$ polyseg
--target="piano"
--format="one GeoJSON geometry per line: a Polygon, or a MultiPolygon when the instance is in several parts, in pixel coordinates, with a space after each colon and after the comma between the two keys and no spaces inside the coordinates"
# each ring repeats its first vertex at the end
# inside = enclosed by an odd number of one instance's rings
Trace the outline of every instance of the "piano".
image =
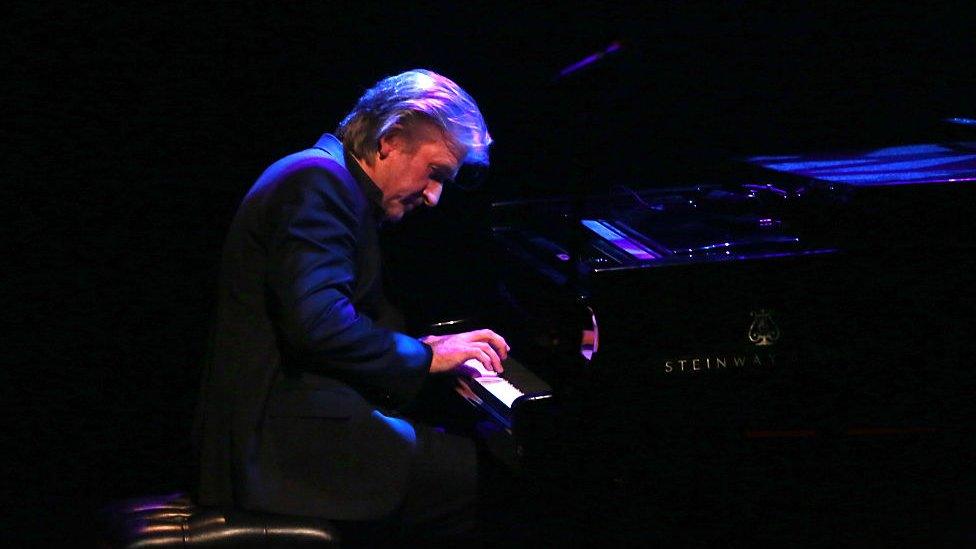
{"type": "Polygon", "coordinates": [[[497,310],[485,312],[485,322],[507,337],[513,352],[502,377],[471,369],[461,375],[470,399],[515,439],[521,475],[541,488],[539,505],[552,511],[547,531],[563,533],[570,540],[690,539],[708,542],[763,538],[792,543],[877,540],[972,542],[976,537],[976,474],[973,468],[976,400],[973,324],[976,274],[976,142],[914,145],[830,155],[759,156],[745,159],[739,181],[650,189],[618,187],[604,195],[497,202],[492,208],[497,310]]]}
{"type": "Polygon", "coordinates": [[[479,361],[472,359],[466,361],[458,370],[460,389],[459,394],[473,405],[485,411],[507,431],[511,433],[514,421],[514,410],[520,410],[527,406],[535,406],[540,402],[546,401],[552,397],[552,387],[541,379],[514,358],[503,360],[504,372],[498,373],[487,369],[479,361]]]}

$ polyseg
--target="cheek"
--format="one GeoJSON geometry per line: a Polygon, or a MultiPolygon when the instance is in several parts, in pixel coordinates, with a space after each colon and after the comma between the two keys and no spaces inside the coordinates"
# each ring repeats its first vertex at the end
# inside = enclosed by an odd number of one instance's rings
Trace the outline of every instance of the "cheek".
{"type": "Polygon", "coordinates": [[[410,194],[420,193],[427,187],[429,180],[427,176],[426,169],[424,173],[418,174],[411,180],[410,189],[410,194]]]}

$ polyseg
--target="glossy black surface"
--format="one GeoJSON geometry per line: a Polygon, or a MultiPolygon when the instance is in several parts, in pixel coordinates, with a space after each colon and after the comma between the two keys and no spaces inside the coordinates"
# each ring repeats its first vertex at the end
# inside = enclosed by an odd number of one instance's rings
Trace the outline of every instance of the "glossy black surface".
{"type": "MultiPolygon", "coordinates": [[[[976,374],[971,367],[976,255],[963,226],[941,225],[938,239],[922,227],[932,196],[916,198],[917,216],[889,224],[913,238],[891,239],[873,233],[880,212],[913,197],[903,185],[890,197],[877,191],[851,199],[851,189],[833,189],[810,181],[693,187],[577,199],[497,203],[493,227],[503,264],[498,273],[502,328],[524,363],[554,386],[554,406],[545,414],[523,421],[526,463],[569,515],[587,515],[629,532],[681,535],[692,527],[712,542],[736,535],[766,537],[782,541],[809,539],[961,540],[970,534],[976,479],[966,457],[974,448],[976,374]],[[599,329],[598,350],[589,361],[580,354],[580,336],[594,318],[599,329]],[[608,239],[583,226],[578,219],[598,219],[619,231],[608,239]],[[623,250],[634,243],[659,254],[641,259],[623,250]],[[620,235],[632,242],[620,248],[612,242],[620,235]]],[[[946,180],[926,187],[959,198],[940,205],[959,219],[971,215],[971,188],[946,180]]]]}

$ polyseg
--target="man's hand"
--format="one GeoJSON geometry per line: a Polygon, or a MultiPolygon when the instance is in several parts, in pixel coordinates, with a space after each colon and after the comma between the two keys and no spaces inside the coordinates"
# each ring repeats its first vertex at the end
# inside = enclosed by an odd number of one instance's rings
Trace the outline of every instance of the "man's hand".
{"type": "Polygon", "coordinates": [[[509,347],[503,338],[493,331],[485,329],[462,333],[439,336],[427,336],[419,339],[430,346],[434,352],[430,372],[435,373],[450,371],[469,359],[476,359],[486,368],[492,371],[500,372],[504,370],[501,363],[508,355],[509,347]]]}

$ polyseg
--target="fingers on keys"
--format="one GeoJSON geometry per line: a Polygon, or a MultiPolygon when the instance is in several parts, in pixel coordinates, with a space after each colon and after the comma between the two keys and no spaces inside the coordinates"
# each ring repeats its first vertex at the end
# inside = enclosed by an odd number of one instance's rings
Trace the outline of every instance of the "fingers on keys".
{"type": "Polygon", "coordinates": [[[501,363],[501,359],[497,351],[488,343],[481,341],[471,343],[474,345],[474,358],[478,359],[487,369],[496,372],[502,372],[504,369],[501,363]]]}
{"type": "Polygon", "coordinates": [[[482,329],[467,333],[473,340],[483,342],[489,344],[502,361],[506,359],[510,348],[504,338],[495,332],[489,329],[482,329]]]}

